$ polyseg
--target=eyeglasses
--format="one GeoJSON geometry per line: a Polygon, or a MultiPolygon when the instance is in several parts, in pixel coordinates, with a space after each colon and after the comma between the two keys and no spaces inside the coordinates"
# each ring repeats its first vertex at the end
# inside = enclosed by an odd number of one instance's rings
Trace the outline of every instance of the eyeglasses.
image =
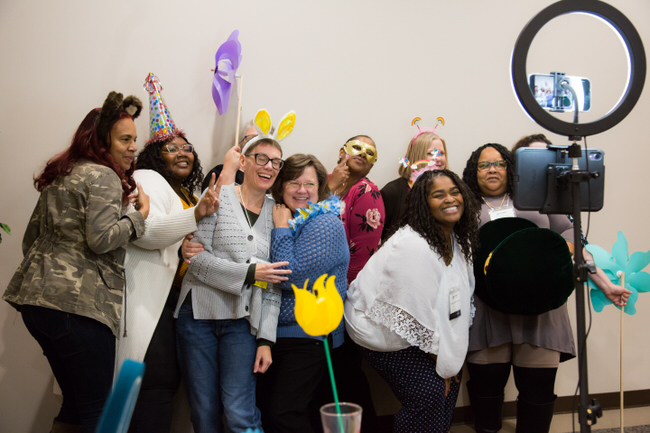
{"type": "Polygon", "coordinates": [[[250,156],[254,157],[257,165],[262,166],[266,166],[271,160],[272,168],[279,171],[283,167],[284,163],[283,159],[277,158],[271,159],[266,155],[262,153],[257,153],[255,154],[249,154],[245,156],[250,156]]]}
{"type": "Polygon", "coordinates": [[[484,161],[486,162],[478,162],[477,167],[479,172],[480,171],[485,171],[489,170],[491,166],[494,166],[496,170],[497,169],[506,169],[507,165],[506,161],[502,160],[499,161],[491,162],[484,161]]]}
{"type": "Polygon", "coordinates": [[[164,151],[170,154],[176,154],[180,152],[181,150],[185,153],[193,153],[193,145],[191,144],[186,144],[182,146],[180,146],[173,144],[167,144],[163,146],[163,151],[164,151]]]}
{"type": "Polygon", "coordinates": [[[298,190],[302,186],[307,190],[311,191],[317,189],[319,185],[317,183],[307,182],[302,183],[297,181],[289,181],[286,186],[290,189],[298,190]]]}
{"type": "Polygon", "coordinates": [[[250,135],[246,135],[240,140],[239,145],[241,147],[258,135],[256,134],[248,134],[250,135]]]}

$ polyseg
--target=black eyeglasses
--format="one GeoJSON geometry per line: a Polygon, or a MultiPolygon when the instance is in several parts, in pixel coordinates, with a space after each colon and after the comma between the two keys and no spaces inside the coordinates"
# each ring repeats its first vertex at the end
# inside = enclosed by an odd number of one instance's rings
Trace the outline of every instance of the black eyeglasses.
{"type": "Polygon", "coordinates": [[[255,154],[249,154],[245,156],[250,156],[255,157],[255,161],[257,165],[262,166],[266,166],[271,160],[272,168],[279,171],[283,167],[284,163],[283,159],[277,158],[271,159],[266,155],[262,153],[257,153],[255,154]]]}
{"type": "Polygon", "coordinates": [[[248,134],[250,135],[245,135],[241,140],[240,139],[239,146],[242,147],[247,143],[255,137],[258,135],[256,134],[248,134]]]}
{"type": "Polygon", "coordinates": [[[506,169],[507,165],[506,161],[502,160],[498,160],[500,161],[490,162],[478,162],[477,167],[479,172],[480,171],[485,171],[489,170],[490,167],[493,166],[497,169],[506,169]]]}
{"type": "Polygon", "coordinates": [[[180,146],[173,144],[165,144],[162,149],[166,152],[170,154],[176,154],[180,152],[181,150],[186,153],[193,153],[193,145],[191,144],[186,144],[182,146],[180,146]]]}

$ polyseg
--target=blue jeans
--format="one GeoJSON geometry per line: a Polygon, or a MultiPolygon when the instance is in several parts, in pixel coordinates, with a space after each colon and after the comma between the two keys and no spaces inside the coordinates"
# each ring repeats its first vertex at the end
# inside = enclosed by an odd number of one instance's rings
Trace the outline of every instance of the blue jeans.
{"type": "Polygon", "coordinates": [[[185,302],[180,309],[176,326],[179,365],[186,384],[191,410],[191,420],[196,433],[205,433],[224,432],[221,421],[221,405],[226,419],[226,432],[240,433],[249,428],[262,430],[261,417],[255,399],[256,377],[253,371],[256,354],[256,337],[250,334],[250,324],[246,319],[228,320],[194,320],[191,304],[185,302]]]}
{"type": "Polygon", "coordinates": [[[28,305],[22,305],[21,314],[26,327],[41,347],[61,388],[63,395],[62,407],[56,419],[61,422],[80,426],[83,433],[94,433],[105,403],[112,386],[115,357],[115,337],[109,327],[93,319],[48,308],[28,305]]]}

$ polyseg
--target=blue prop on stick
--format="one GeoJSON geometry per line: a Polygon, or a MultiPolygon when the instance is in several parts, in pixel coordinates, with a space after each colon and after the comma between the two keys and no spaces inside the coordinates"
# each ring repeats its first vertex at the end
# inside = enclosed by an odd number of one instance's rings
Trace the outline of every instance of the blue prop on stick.
{"type": "MultiPolygon", "coordinates": [[[[586,245],[587,251],[593,255],[595,264],[602,269],[613,284],[620,285],[621,276],[624,275],[624,287],[632,292],[624,309],[625,313],[632,315],[636,313],[635,304],[638,298],[639,294],[650,291],[650,274],[642,271],[650,262],[650,251],[644,252],[635,252],[629,256],[627,240],[623,233],[619,231],[617,240],[612,247],[611,254],[601,247],[591,244],[586,245]]],[[[595,284],[591,279],[589,279],[590,293],[593,307],[596,312],[601,312],[606,305],[613,304],[595,284]]]]}

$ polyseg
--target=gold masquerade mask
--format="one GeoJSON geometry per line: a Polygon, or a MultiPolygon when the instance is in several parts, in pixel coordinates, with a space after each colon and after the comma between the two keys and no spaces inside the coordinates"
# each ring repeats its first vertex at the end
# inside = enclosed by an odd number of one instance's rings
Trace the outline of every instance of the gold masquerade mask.
{"type": "Polygon", "coordinates": [[[376,163],[377,159],[377,151],[375,147],[362,141],[358,140],[352,140],[347,142],[343,147],[346,153],[350,156],[355,156],[364,153],[367,161],[372,164],[376,163]]]}

